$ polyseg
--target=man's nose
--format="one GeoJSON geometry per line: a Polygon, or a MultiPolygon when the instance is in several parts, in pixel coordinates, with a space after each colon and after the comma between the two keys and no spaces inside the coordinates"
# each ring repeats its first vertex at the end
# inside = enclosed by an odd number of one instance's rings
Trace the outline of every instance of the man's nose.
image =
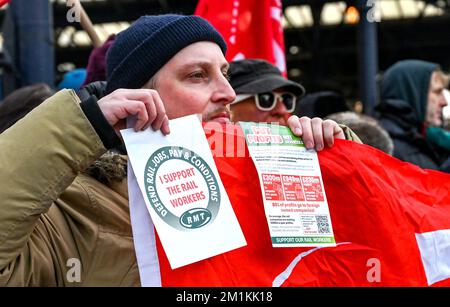
{"type": "Polygon", "coordinates": [[[277,101],[275,107],[272,111],[275,114],[279,114],[284,116],[285,115],[289,114],[286,107],[281,98],[282,97],[277,97],[277,101]]]}
{"type": "Polygon", "coordinates": [[[444,95],[443,91],[439,96],[439,101],[441,106],[444,107],[448,105],[448,102],[444,95]]]}
{"type": "Polygon", "coordinates": [[[216,103],[221,103],[225,105],[232,103],[236,98],[236,94],[234,90],[231,86],[227,79],[223,76],[221,76],[216,82],[216,87],[212,96],[212,101],[216,103]]]}

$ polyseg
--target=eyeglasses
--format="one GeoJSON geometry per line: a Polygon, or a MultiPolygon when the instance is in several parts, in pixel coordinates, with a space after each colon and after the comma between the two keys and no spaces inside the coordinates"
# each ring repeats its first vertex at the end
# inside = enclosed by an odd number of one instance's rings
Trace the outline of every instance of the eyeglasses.
{"type": "Polygon", "coordinates": [[[255,95],[249,94],[243,94],[237,95],[235,100],[232,104],[237,103],[254,96],[256,105],[259,110],[264,111],[270,111],[274,109],[279,99],[280,99],[285,106],[288,112],[292,112],[295,110],[297,97],[293,93],[287,92],[280,93],[274,92],[264,92],[266,93],[253,94],[255,95]]]}

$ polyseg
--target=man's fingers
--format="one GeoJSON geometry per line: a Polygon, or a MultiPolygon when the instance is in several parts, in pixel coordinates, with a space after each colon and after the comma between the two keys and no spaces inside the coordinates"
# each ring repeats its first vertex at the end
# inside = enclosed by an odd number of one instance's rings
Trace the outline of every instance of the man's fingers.
{"type": "Polygon", "coordinates": [[[147,112],[148,116],[148,120],[146,124],[143,128],[142,130],[144,130],[148,128],[154,121],[157,117],[157,112],[153,99],[152,99],[144,102],[147,112]]]}
{"type": "Polygon", "coordinates": [[[168,115],[165,115],[161,128],[162,133],[166,135],[170,134],[169,121],[168,117],[166,116],[168,115]]]}
{"type": "Polygon", "coordinates": [[[333,132],[334,138],[339,139],[346,139],[343,129],[336,123],[334,126],[333,132]]]}
{"type": "Polygon", "coordinates": [[[109,95],[114,95],[115,97],[122,98],[130,99],[131,100],[148,101],[152,99],[152,92],[156,92],[155,90],[149,89],[118,89],[113,92],[109,95]]]}
{"type": "Polygon", "coordinates": [[[304,143],[307,149],[312,149],[314,148],[318,151],[322,150],[326,144],[329,147],[333,146],[334,142],[334,138],[345,139],[345,135],[343,131],[336,122],[329,120],[323,120],[319,118],[315,118],[311,119],[305,116],[299,119],[297,116],[293,115],[287,121],[288,126],[293,132],[296,136],[301,136],[304,143]]]}
{"type": "Polygon", "coordinates": [[[299,119],[296,115],[291,115],[287,121],[287,123],[292,132],[297,136],[302,136],[303,132],[299,119]]]}
{"type": "Polygon", "coordinates": [[[324,139],[326,144],[330,147],[334,145],[334,139],[345,139],[345,135],[341,127],[335,122],[331,120],[326,120],[323,122],[324,132],[324,139]]]}
{"type": "Polygon", "coordinates": [[[169,122],[164,105],[157,91],[149,89],[119,89],[103,97],[98,101],[98,105],[106,119],[112,126],[131,115],[136,115],[136,121],[133,128],[137,131],[145,129],[152,125],[153,129],[157,130],[161,129],[164,134],[170,134],[169,122]]]}
{"type": "Polygon", "coordinates": [[[307,149],[311,149],[315,146],[311,124],[311,119],[307,117],[301,117],[299,120],[301,125],[302,133],[302,138],[305,145],[307,149]]]}
{"type": "Polygon", "coordinates": [[[135,115],[137,120],[134,126],[135,131],[138,131],[143,129],[148,122],[148,115],[146,105],[141,101],[133,100],[129,100],[124,102],[124,107],[128,115],[135,115]]]}
{"type": "Polygon", "coordinates": [[[334,127],[336,124],[335,122],[327,120],[326,119],[323,123],[323,135],[325,143],[328,147],[332,147],[334,144],[334,127]]]}
{"type": "Polygon", "coordinates": [[[324,142],[323,125],[322,127],[323,120],[317,117],[316,117],[312,119],[311,120],[312,132],[315,145],[315,149],[318,151],[322,150],[324,146],[324,142]]]}
{"type": "Polygon", "coordinates": [[[164,105],[158,93],[154,91],[153,95],[153,99],[156,112],[156,117],[153,122],[152,124],[152,128],[156,131],[161,129],[164,121],[166,117],[166,113],[164,105]]]}
{"type": "Polygon", "coordinates": [[[147,111],[148,118],[145,125],[140,130],[145,130],[151,125],[154,131],[161,130],[164,124],[164,130],[161,131],[165,134],[170,133],[168,120],[165,109],[164,105],[159,95],[155,90],[143,89],[137,89],[132,91],[128,90],[122,93],[128,98],[134,98],[134,100],[139,100],[143,102],[147,111]]]}

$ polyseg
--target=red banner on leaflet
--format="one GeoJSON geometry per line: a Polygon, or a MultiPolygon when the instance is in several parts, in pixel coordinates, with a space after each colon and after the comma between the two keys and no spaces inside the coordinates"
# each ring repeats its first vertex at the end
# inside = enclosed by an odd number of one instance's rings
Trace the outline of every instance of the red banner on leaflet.
{"type": "MultiPolygon", "coordinates": [[[[334,147],[319,153],[320,164],[334,230],[337,246],[317,248],[273,248],[264,212],[257,172],[247,150],[245,157],[234,157],[234,148],[226,147],[220,153],[218,148],[214,149],[216,164],[248,244],[244,247],[177,269],[171,270],[161,245],[157,242],[162,282],[162,286],[428,286],[450,286],[450,175],[436,171],[424,170],[414,165],[402,162],[373,148],[348,141],[337,140],[334,147]]],[[[308,198],[308,191],[313,191],[317,198],[320,193],[314,185],[314,179],[282,178],[281,183],[285,185],[284,194],[294,198],[292,183],[301,183],[304,194],[308,198]],[[310,188],[305,187],[305,182],[310,183],[310,188]]],[[[243,132],[238,132],[230,137],[239,142],[243,132]]],[[[214,131],[216,140],[225,134],[214,131]]]]}
{"type": "Polygon", "coordinates": [[[268,200],[284,201],[285,200],[281,181],[281,176],[277,174],[262,174],[264,188],[265,194],[265,198],[268,200]]]}
{"type": "Polygon", "coordinates": [[[305,198],[303,190],[300,179],[302,177],[298,176],[288,175],[283,175],[283,181],[284,191],[286,196],[286,200],[289,201],[305,201],[305,198]]]}

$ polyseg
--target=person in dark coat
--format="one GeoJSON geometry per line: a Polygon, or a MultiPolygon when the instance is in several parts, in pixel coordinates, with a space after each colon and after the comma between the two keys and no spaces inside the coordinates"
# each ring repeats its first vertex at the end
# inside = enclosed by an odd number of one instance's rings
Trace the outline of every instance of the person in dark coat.
{"type": "Polygon", "coordinates": [[[443,95],[446,79],[438,64],[417,60],[405,60],[396,63],[386,70],[381,82],[381,102],[377,107],[379,121],[383,128],[387,130],[394,142],[394,156],[404,161],[412,163],[426,169],[443,170],[441,167],[449,157],[448,152],[442,150],[427,138],[426,132],[428,127],[441,127],[443,123],[443,108],[448,104],[443,95]]]}

